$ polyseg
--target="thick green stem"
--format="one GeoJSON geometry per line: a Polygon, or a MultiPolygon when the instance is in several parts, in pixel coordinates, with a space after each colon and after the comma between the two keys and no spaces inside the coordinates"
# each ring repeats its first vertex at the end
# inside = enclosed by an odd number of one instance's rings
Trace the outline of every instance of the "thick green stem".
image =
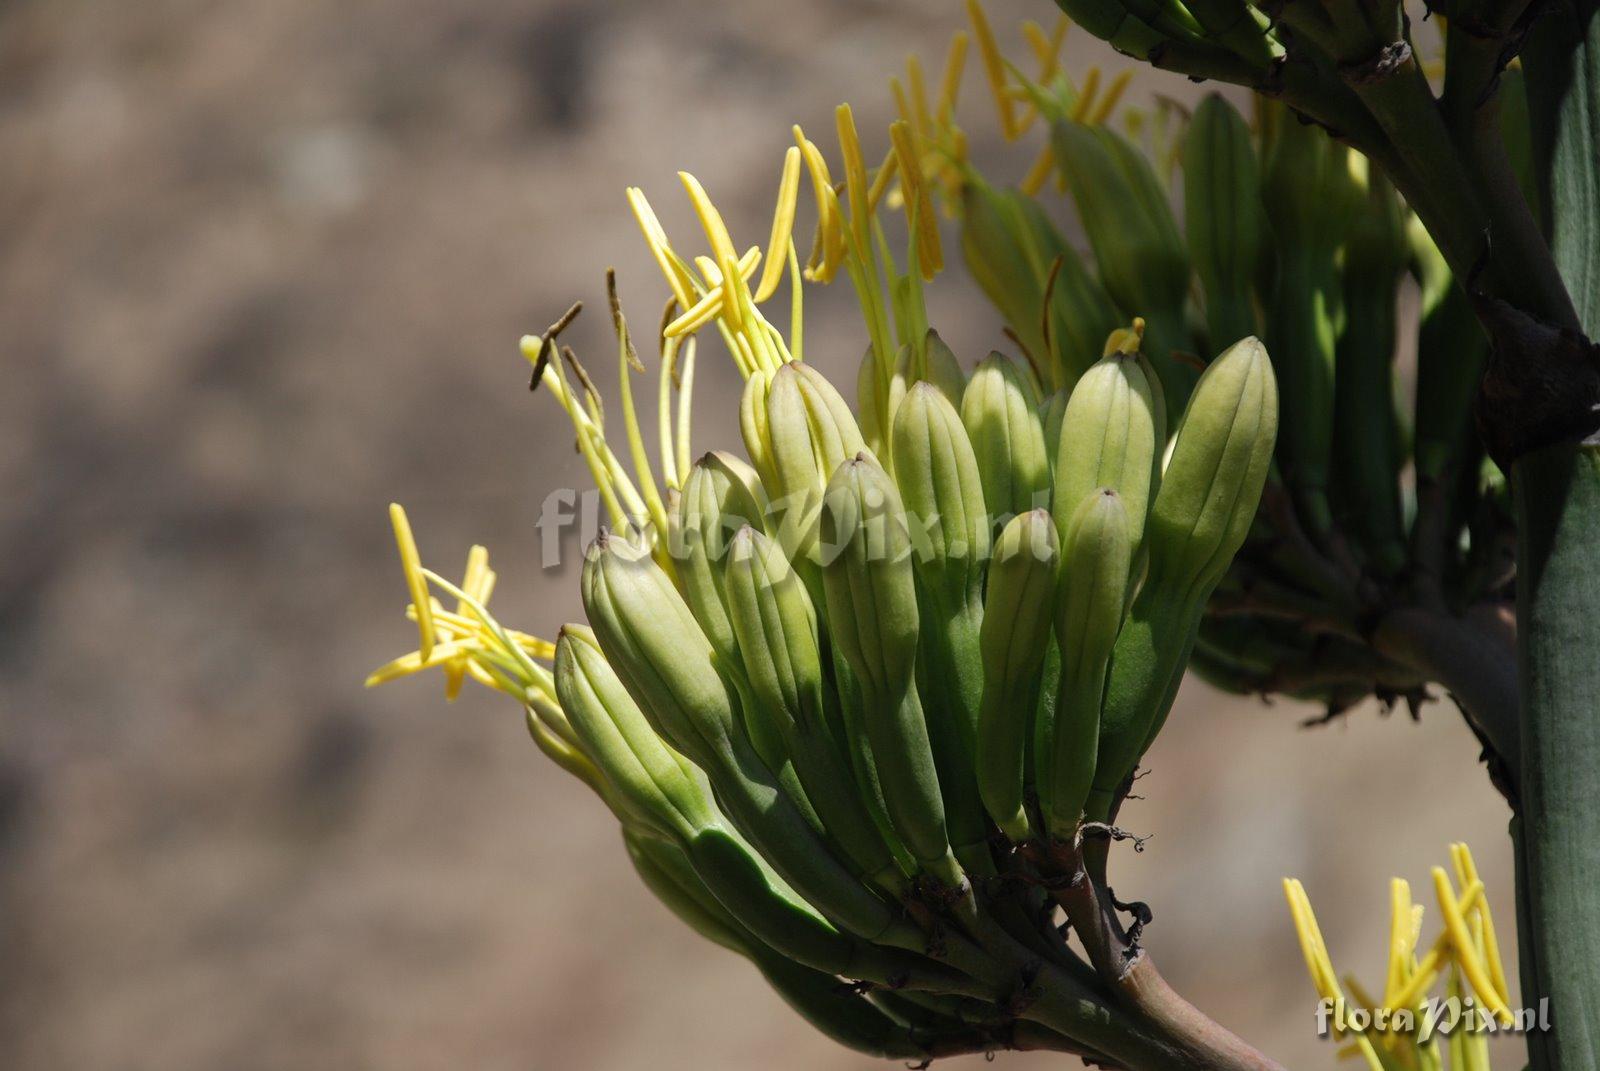
{"type": "Polygon", "coordinates": [[[1535,946],[1533,991],[1550,999],[1554,1030],[1544,1045],[1545,1066],[1570,1071],[1600,1067],[1600,896],[1595,895],[1595,880],[1600,871],[1600,617],[1600,447],[1558,445],[1524,457],[1514,466],[1519,526],[1519,636],[1523,677],[1521,819],[1524,831],[1526,924],[1522,938],[1535,946]]]}

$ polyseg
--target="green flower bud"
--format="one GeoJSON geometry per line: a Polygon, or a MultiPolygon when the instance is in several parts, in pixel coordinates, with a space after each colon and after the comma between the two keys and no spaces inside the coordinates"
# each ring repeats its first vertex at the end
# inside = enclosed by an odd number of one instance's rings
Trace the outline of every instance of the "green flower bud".
{"type": "Polygon", "coordinates": [[[990,531],[981,479],[974,450],[957,411],[941,391],[929,383],[918,383],[910,389],[896,416],[890,444],[896,483],[907,512],[917,572],[929,590],[938,596],[945,611],[959,611],[975,598],[982,581],[982,565],[988,556],[990,531]]]}
{"type": "Polygon", "coordinates": [[[1225,346],[1257,332],[1255,285],[1268,255],[1267,225],[1261,199],[1261,184],[1249,127],[1229,102],[1219,94],[1211,94],[1197,107],[1184,141],[1184,179],[1188,243],[1205,298],[1207,331],[1213,346],[1225,346]]]}
{"type": "Polygon", "coordinates": [[[930,328],[924,339],[924,367],[922,371],[922,379],[936,387],[953,406],[959,407],[966,384],[966,377],[955,354],[936,332],[930,328]]]}
{"type": "Polygon", "coordinates": [[[1030,839],[1031,833],[1023,802],[1027,743],[1039,691],[1041,665],[1048,647],[1056,597],[1056,578],[1060,549],[1055,527],[1046,510],[1036,509],[1015,516],[1000,532],[989,569],[981,644],[984,680],[974,760],[983,803],[996,823],[1015,843],[1030,839]]]}
{"type": "Polygon", "coordinates": [[[949,854],[943,802],[924,715],[914,680],[918,642],[919,618],[911,560],[911,543],[902,502],[893,482],[871,458],[863,454],[841,466],[831,479],[821,519],[824,585],[831,636],[856,677],[863,693],[862,715],[886,807],[895,831],[920,864],[945,880],[960,880],[949,854]]]}
{"type": "Polygon", "coordinates": [[[1135,536],[1123,499],[1110,487],[1090,491],[1073,512],[1062,557],[1061,590],[1057,599],[1056,638],[1060,659],[1060,679],[1056,705],[1050,719],[1038,725],[1035,754],[1040,767],[1036,774],[1041,813],[1051,837],[1070,840],[1075,834],[1093,780],[1100,733],[1100,715],[1107,668],[1125,613],[1135,536]]]}
{"type": "Polygon", "coordinates": [[[719,801],[740,830],[798,893],[837,924],[871,940],[894,929],[897,922],[888,907],[842,864],[740,730],[735,695],[717,672],[713,649],[675,588],[647,553],[614,536],[602,534],[591,549],[583,574],[583,602],[605,657],[658,732],[709,775],[719,801]]]}
{"type": "Polygon", "coordinates": [[[1159,491],[1152,506],[1147,526],[1151,577],[1171,578],[1208,592],[1218,582],[1249,531],[1265,482],[1278,427],[1278,399],[1275,375],[1265,347],[1253,336],[1231,346],[1210,364],[1201,379],[1176,431],[1159,491]]]}
{"type": "Polygon", "coordinates": [[[1126,314],[1144,317],[1148,325],[1147,346],[1171,403],[1182,405],[1195,378],[1191,368],[1172,359],[1173,351],[1190,351],[1185,316],[1190,270],[1188,256],[1163,188],[1142,152],[1108,128],[1063,120],[1054,124],[1052,135],[1056,161],[1067,183],[1094,252],[1103,285],[1126,314]]]}
{"type": "Polygon", "coordinates": [[[1276,384],[1268,355],[1258,340],[1248,337],[1215,359],[1201,378],[1178,429],[1146,529],[1149,570],[1115,646],[1103,705],[1099,754],[1088,812],[1095,819],[1105,818],[1118,790],[1163,724],[1181,680],[1207,598],[1224,573],[1251,526],[1271,462],[1278,420],[1276,384]]]}
{"type": "Polygon", "coordinates": [[[603,533],[591,547],[582,574],[582,599],[597,640],[620,679],[662,736],[702,767],[714,766],[718,756],[729,755],[736,724],[733,696],[717,671],[713,647],[681,596],[658,565],[643,550],[618,536],[603,533]]]}
{"type": "Polygon", "coordinates": [[[1028,372],[999,352],[992,352],[975,370],[961,401],[961,418],[974,450],[988,512],[996,525],[1047,503],[1051,484],[1050,461],[1045,445],[1045,432],[1039,413],[1039,401],[1028,372]]]}
{"type": "Polygon", "coordinates": [[[791,556],[811,553],[815,543],[817,518],[830,476],[839,465],[866,449],[866,444],[846,402],[820,372],[800,362],[790,362],[772,375],[766,406],[771,465],[775,486],[771,485],[780,541],[791,556]]]}
{"type": "Polygon", "coordinates": [[[626,810],[625,817],[669,836],[685,837],[716,819],[703,773],[657,734],[606,660],[591,630],[570,624],[561,630],[556,644],[555,683],[561,706],[587,755],[603,773],[613,796],[626,810]]]}
{"type": "Polygon", "coordinates": [[[835,739],[825,709],[825,682],[815,614],[806,590],[779,545],[758,531],[747,526],[735,536],[727,564],[726,584],[732,621],[754,702],[762,706],[780,734],[807,795],[822,821],[822,826],[856,868],[884,888],[897,891],[902,883],[899,868],[877,829],[851,771],[844,742],[835,739]]]}
{"type": "Polygon", "coordinates": [[[1165,435],[1160,383],[1149,377],[1142,362],[1132,353],[1114,352],[1099,361],[1085,373],[1067,401],[1058,442],[1052,514],[1059,531],[1067,531],[1075,508],[1094,490],[1107,486],[1119,492],[1136,544],[1143,530],[1165,435]]]}
{"type": "Polygon", "coordinates": [[[682,491],[671,514],[670,550],[686,602],[720,658],[729,665],[737,665],[736,644],[723,589],[723,566],[733,534],[746,525],[763,525],[766,509],[766,495],[755,472],[744,461],[724,452],[709,452],[696,462],[684,480],[682,491]]]}

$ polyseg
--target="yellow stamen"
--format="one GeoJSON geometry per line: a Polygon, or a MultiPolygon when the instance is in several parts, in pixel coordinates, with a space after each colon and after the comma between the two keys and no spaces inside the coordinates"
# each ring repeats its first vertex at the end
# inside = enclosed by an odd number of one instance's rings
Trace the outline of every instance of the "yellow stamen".
{"type": "Polygon", "coordinates": [[[1462,906],[1457,901],[1451,888],[1449,878],[1443,868],[1433,867],[1431,873],[1445,926],[1462,972],[1479,998],[1503,1024],[1509,1025],[1514,1021],[1506,1002],[1502,1000],[1488,973],[1478,956],[1471,937],[1471,933],[1464,919],[1462,906]]]}
{"type": "Polygon", "coordinates": [[[949,123],[958,101],[960,85],[962,79],[969,38],[965,31],[958,31],[952,36],[941,80],[935,115],[938,125],[942,127],[949,123]]]}
{"type": "Polygon", "coordinates": [[[1041,149],[1019,185],[1020,191],[1030,196],[1035,196],[1048,180],[1054,169],[1054,158],[1052,145],[1046,144],[1041,149]]]}
{"type": "Polygon", "coordinates": [[[719,213],[699,181],[689,172],[679,172],[679,176],[689,196],[694,209],[718,262],[726,259],[735,261],[739,259],[730,235],[719,213]]]}
{"type": "Polygon", "coordinates": [[[1133,69],[1125,69],[1115,76],[1087,120],[1090,125],[1103,125],[1110,116],[1113,110],[1123,95],[1133,75],[1133,69]]]}
{"type": "MultiPolygon", "coordinates": [[[[1479,899],[1477,906],[1478,917],[1482,920],[1484,953],[1490,976],[1501,999],[1508,1005],[1511,999],[1489,903],[1485,892],[1479,899]]],[[[1452,854],[1460,883],[1465,888],[1475,883],[1481,884],[1477,870],[1469,848],[1464,842],[1452,845],[1452,854]]]]}
{"type": "Polygon", "coordinates": [[[1013,101],[1008,90],[1006,62],[995,41],[991,26],[979,0],[967,0],[966,6],[990,88],[998,109],[1000,131],[1006,140],[1015,140],[1018,133],[1013,101]]]}
{"type": "Polygon", "coordinates": [[[865,252],[868,241],[868,221],[867,194],[869,186],[857,130],[849,103],[835,107],[836,129],[843,159],[847,196],[850,209],[851,230],[855,237],[858,250],[865,252]]]}
{"type": "Polygon", "coordinates": [[[1076,101],[1068,116],[1075,122],[1085,123],[1093,110],[1095,96],[1098,91],[1101,74],[1099,67],[1092,67],[1085,73],[1084,81],[1076,101]]]}
{"type": "Polygon", "coordinates": [[[1385,1006],[1394,1007],[1393,996],[1405,982],[1411,960],[1411,950],[1409,946],[1412,913],[1409,885],[1404,879],[1394,878],[1391,882],[1391,919],[1385,988],[1385,1006]]]}
{"type": "Polygon", "coordinates": [[[898,173],[898,151],[892,146],[874,175],[873,181],[868,193],[868,211],[875,211],[890,183],[898,173]]]}
{"type": "Polygon", "coordinates": [[[397,503],[390,503],[389,511],[409,593],[413,604],[417,609],[420,640],[419,649],[422,659],[427,660],[434,646],[435,635],[427,584],[423,577],[420,559],[412,530],[403,507],[397,503]]]}
{"type": "Polygon", "coordinates": [[[631,209],[641,229],[646,243],[681,307],[687,307],[694,302],[692,282],[683,270],[680,262],[670,254],[670,246],[664,230],[642,191],[636,187],[628,187],[626,194],[631,209]]]}
{"type": "Polygon", "coordinates": [[[890,126],[891,140],[899,160],[899,168],[906,190],[908,216],[915,230],[915,245],[918,258],[918,267],[924,279],[931,279],[942,267],[942,252],[932,200],[922,181],[916,158],[910,125],[898,120],[890,126]]]}
{"type": "Polygon", "coordinates": [[[919,58],[914,54],[907,58],[907,72],[908,86],[911,98],[914,129],[919,139],[924,139],[933,135],[933,124],[930,112],[925,79],[919,58]]]}
{"type": "Polygon", "coordinates": [[[801,150],[811,179],[817,201],[819,234],[821,238],[821,259],[811,262],[812,278],[819,282],[830,282],[843,258],[844,236],[839,204],[825,159],[815,144],[806,138],[801,128],[797,125],[792,128],[797,144],[801,150]]]}
{"type": "Polygon", "coordinates": [[[427,669],[446,665],[473,646],[465,641],[450,641],[443,643],[435,644],[426,656],[419,651],[411,652],[383,665],[369,674],[364,683],[365,687],[375,687],[427,669]]]}
{"type": "Polygon", "coordinates": [[[790,243],[797,205],[801,163],[801,153],[798,147],[790,147],[786,152],[775,213],[769,241],[766,247],[766,263],[753,299],[759,303],[767,300],[776,289],[783,276],[785,251],[790,243]]]}

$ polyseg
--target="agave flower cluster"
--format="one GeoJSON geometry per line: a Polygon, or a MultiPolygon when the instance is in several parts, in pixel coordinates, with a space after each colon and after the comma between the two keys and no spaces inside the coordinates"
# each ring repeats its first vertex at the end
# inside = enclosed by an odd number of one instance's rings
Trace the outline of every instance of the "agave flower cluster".
{"type": "MultiPolygon", "coordinates": [[[[1103,879],[1110,824],[1192,661],[1239,691],[1280,687],[1339,704],[1397,677],[1413,681],[1342,620],[1368,616],[1372,576],[1392,575],[1406,557],[1391,389],[1395,290],[1409,257],[1421,265],[1440,333],[1462,315],[1436,251],[1361,158],[1265,106],[1254,129],[1218,97],[1190,117],[1169,107],[1120,113],[1127,137],[1110,129],[1127,78],[1070,80],[1057,59],[1066,26],[1025,28],[1038,70],[1032,77],[1002,55],[980,6],[969,2],[972,30],[1005,137],[1046,125],[1051,141],[1016,189],[999,188],[974,169],[954,114],[969,37],[958,33],[932,100],[915,59],[892,85],[900,112],[879,165],[870,168],[848,105],[836,111],[839,180],[819,145],[796,126],[766,246],[739,247],[702,184],[682,175],[707,251],[685,256],[637,188],[626,197],[671,295],[657,337],[654,443],[645,435],[633,383],[646,370],[611,281],[623,434],[613,439],[591,376],[559,337],[577,309],[521,344],[536,386],[564,408],[612,526],[587,552],[581,587],[588,625],[567,624],[551,642],[503,627],[486,608],[496,577],[476,546],[459,585],[423,567],[403,509],[392,510],[421,644],[369,682],[441,667],[452,697],[469,676],[518,700],[537,745],[611,808],[640,877],[686,923],[751,960],[789,1002],[831,1036],[864,1051],[903,1056],[1046,1046],[1132,1066],[1213,1066],[1193,1038],[1176,1039],[1136,968],[1147,961],[1103,879]],[[1005,321],[1015,352],[962,362],[929,326],[922,288],[944,267],[940,212],[959,218],[962,257],[1005,321]],[[803,289],[844,275],[858,296],[868,343],[854,382],[841,389],[805,358],[803,289]],[[699,336],[714,331],[741,378],[740,443],[693,456],[689,422],[699,336]],[[1051,179],[1072,196],[1091,248],[1087,259],[1064,240],[1034,197],[1051,179]],[[1329,642],[1347,647],[1349,673],[1292,687],[1279,676],[1287,664],[1327,659],[1329,642]],[[817,222],[804,262],[793,239],[801,193],[809,184],[817,222]],[[908,239],[903,268],[893,256],[883,215],[902,208],[908,239]],[[1382,449],[1332,471],[1339,435],[1382,449]],[[1346,226],[1361,199],[1381,207],[1372,235],[1346,226]],[[1078,930],[1088,965],[1056,931],[1059,907],[1078,930]],[[1180,229],[1170,203],[1180,162],[1188,225],[1180,229]],[[1219,583],[1237,600],[1230,616],[1206,612],[1219,583]],[[1359,293],[1376,319],[1344,318],[1344,296],[1359,293]],[[1270,639],[1273,660],[1253,674],[1239,664],[1270,639]],[[789,313],[781,329],[766,314],[786,284],[789,313]],[[1256,521],[1264,491],[1281,511],[1256,521]],[[1278,437],[1280,379],[1289,420],[1278,437]]],[[[1456,477],[1465,402],[1441,401],[1426,428],[1419,395],[1417,455],[1456,477]]],[[[1439,973],[1425,958],[1398,983],[1414,999],[1439,973]]],[[[1318,935],[1306,946],[1319,989],[1331,975],[1318,935]]],[[[1290,902],[1303,935],[1316,925],[1295,885],[1290,902]]],[[[1360,1037],[1370,1062],[1395,1045],[1360,1037]]]]}

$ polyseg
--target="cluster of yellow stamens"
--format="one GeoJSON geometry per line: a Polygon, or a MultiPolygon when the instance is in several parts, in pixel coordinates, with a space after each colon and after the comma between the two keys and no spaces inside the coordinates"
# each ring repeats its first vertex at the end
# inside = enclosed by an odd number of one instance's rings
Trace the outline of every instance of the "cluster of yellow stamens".
{"type": "MultiPolygon", "coordinates": [[[[1432,867],[1431,878],[1444,927],[1430,947],[1420,945],[1424,907],[1412,901],[1409,883],[1399,877],[1391,880],[1391,913],[1387,944],[1387,970],[1380,1000],[1347,975],[1341,980],[1334,968],[1304,888],[1297,879],[1284,879],[1284,890],[1317,995],[1333,1004],[1333,1028],[1337,1036],[1349,1038],[1340,1056],[1363,1059],[1371,1071],[1387,1071],[1395,1067],[1428,1069],[1441,1067],[1438,1038],[1427,1036],[1422,1006],[1441,977],[1445,977],[1447,996],[1462,1002],[1468,996],[1502,1028],[1514,1024],[1505,972],[1485,888],[1466,844],[1451,845],[1455,885],[1443,867],[1432,867]],[[1370,1012],[1365,1021],[1352,1022],[1351,1007],[1370,1012]]],[[[1471,1017],[1461,1019],[1463,1026],[1447,1038],[1453,1067],[1467,1071],[1488,1071],[1487,1036],[1471,1028],[1471,1017]]]]}

